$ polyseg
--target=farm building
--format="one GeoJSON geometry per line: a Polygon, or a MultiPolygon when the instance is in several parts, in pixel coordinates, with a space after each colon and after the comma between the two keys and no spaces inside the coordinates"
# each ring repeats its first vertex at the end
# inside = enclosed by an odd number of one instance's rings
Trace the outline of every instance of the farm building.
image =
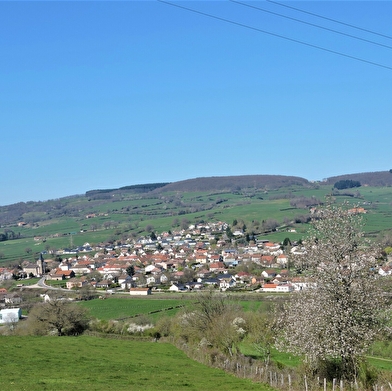
{"type": "Polygon", "coordinates": [[[20,308],[12,308],[10,309],[4,309],[0,310],[0,323],[7,323],[18,322],[22,315],[21,310],[20,308]]]}
{"type": "Polygon", "coordinates": [[[130,288],[130,295],[151,295],[151,288],[130,288]]]}

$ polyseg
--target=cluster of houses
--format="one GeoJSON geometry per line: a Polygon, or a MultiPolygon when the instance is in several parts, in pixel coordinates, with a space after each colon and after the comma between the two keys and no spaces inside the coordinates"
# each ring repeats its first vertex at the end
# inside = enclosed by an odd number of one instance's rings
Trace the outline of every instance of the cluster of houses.
{"type": "MultiPolygon", "coordinates": [[[[248,244],[238,245],[232,248],[232,243],[224,234],[228,223],[201,224],[179,232],[171,233],[165,232],[156,237],[143,237],[136,241],[96,247],[92,248],[87,242],[76,251],[62,251],[57,254],[63,260],[59,263],[41,256],[37,263],[27,263],[23,265],[23,270],[26,275],[40,276],[44,274],[48,280],[64,280],[68,289],[78,288],[88,285],[102,289],[113,289],[113,287],[129,291],[133,294],[149,294],[152,289],[166,289],[170,291],[188,291],[202,289],[207,286],[214,287],[223,291],[237,287],[249,287],[258,288],[262,291],[288,292],[301,288],[300,283],[289,277],[287,270],[287,256],[282,249],[280,243],[273,243],[266,240],[256,240],[248,244]],[[247,265],[252,267],[243,269],[258,270],[254,273],[243,271],[234,272],[239,265],[247,265]],[[133,273],[126,273],[131,265],[133,269],[133,273]],[[254,267],[250,264],[255,264],[259,267],[254,267]],[[50,270],[47,274],[44,270],[50,270]]],[[[240,230],[233,230],[234,237],[238,238],[245,234],[240,230]]]]}
{"type": "MultiPolygon", "coordinates": [[[[187,291],[203,289],[205,287],[214,287],[223,291],[235,288],[246,287],[263,292],[290,292],[307,288],[312,283],[304,278],[290,276],[288,270],[288,255],[284,251],[280,243],[274,243],[267,240],[257,240],[233,247],[231,241],[222,233],[217,240],[216,231],[224,232],[228,225],[224,223],[190,226],[188,230],[174,233],[165,232],[155,238],[143,237],[136,241],[96,247],[94,249],[87,243],[82,247],[93,251],[83,251],[76,254],[60,252],[61,262],[41,257],[35,264],[25,263],[22,268],[26,275],[41,276],[45,274],[47,280],[64,280],[67,289],[81,288],[86,285],[105,290],[120,289],[138,295],[151,293],[151,289],[165,289],[169,291],[187,291]],[[243,265],[248,267],[237,267],[243,265]]],[[[8,279],[12,271],[0,268],[0,279],[8,279]]],[[[292,246],[289,251],[293,253],[301,253],[301,248],[292,246]]],[[[384,266],[380,273],[391,274],[391,269],[384,266]]],[[[234,231],[236,236],[242,235],[241,230],[234,231]]]]}

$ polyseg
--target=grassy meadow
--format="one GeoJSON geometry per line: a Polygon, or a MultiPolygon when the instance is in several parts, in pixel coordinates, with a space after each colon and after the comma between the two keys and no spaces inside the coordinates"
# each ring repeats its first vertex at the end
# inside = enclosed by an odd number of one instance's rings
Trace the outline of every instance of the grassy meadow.
{"type": "MultiPolygon", "coordinates": [[[[172,299],[170,294],[165,294],[158,298],[153,295],[145,298],[137,297],[117,297],[111,296],[104,300],[97,299],[78,303],[87,308],[93,317],[102,320],[120,319],[129,320],[138,316],[143,316],[144,320],[149,318],[153,324],[161,317],[167,316],[171,317],[176,315],[185,306],[192,306],[197,299],[197,293],[177,295],[172,299]]],[[[245,297],[241,294],[236,298],[234,294],[231,297],[233,301],[241,306],[244,311],[267,313],[271,310],[272,301],[280,300],[285,300],[285,295],[270,295],[267,297],[263,294],[258,294],[245,297]]],[[[376,342],[369,353],[368,360],[371,365],[380,370],[392,371],[392,362],[391,358],[392,344],[384,342],[376,342]]],[[[271,349],[271,359],[275,362],[279,363],[285,367],[295,367],[299,365],[300,360],[291,354],[284,353],[271,349]]],[[[261,358],[261,356],[254,344],[248,342],[246,338],[241,344],[240,349],[242,354],[256,359],[261,358]]]]}
{"type": "Polygon", "coordinates": [[[267,386],[244,379],[237,378],[221,370],[210,368],[190,359],[181,351],[169,344],[128,340],[116,340],[85,336],[75,337],[0,337],[0,342],[3,349],[3,356],[0,362],[0,389],[10,391],[83,391],[87,390],[96,391],[106,390],[149,391],[183,390],[200,391],[216,390],[223,391],[271,390],[267,386]]]}
{"type": "Polygon", "coordinates": [[[102,320],[123,319],[135,317],[139,315],[143,315],[151,317],[153,320],[155,313],[161,312],[161,317],[163,315],[171,316],[178,312],[179,308],[190,304],[190,300],[165,298],[165,299],[126,297],[108,297],[107,299],[103,300],[98,299],[80,302],[80,305],[88,309],[91,315],[95,318],[102,320]]]}
{"type": "MultiPolygon", "coordinates": [[[[154,320],[162,316],[174,316],[181,308],[192,306],[197,299],[197,293],[188,292],[180,294],[172,294],[168,293],[162,294],[155,294],[145,297],[131,297],[128,295],[120,297],[116,296],[110,296],[103,300],[97,299],[78,302],[78,304],[88,309],[92,317],[102,320],[121,319],[131,318],[140,315],[147,316],[154,320]]],[[[268,311],[271,307],[271,301],[258,292],[245,298],[243,294],[230,296],[233,302],[238,304],[246,311],[268,311]]],[[[282,295],[276,295],[278,298],[282,295]]]]}

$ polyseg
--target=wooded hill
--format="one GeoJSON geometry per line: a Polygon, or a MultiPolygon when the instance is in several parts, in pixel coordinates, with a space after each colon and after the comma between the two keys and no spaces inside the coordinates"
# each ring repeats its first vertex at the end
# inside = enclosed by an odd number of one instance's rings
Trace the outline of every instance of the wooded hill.
{"type": "Polygon", "coordinates": [[[326,179],[326,184],[334,185],[337,182],[341,180],[346,180],[359,181],[361,184],[361,186],[384,187],[392,186],[392,170],[388,170],[390,171],[371,172],[352,174],[330,177],[326,179]]]}
{"type": "MultiPolygon", "coordinates": [[[[146,193],[152,191],[155,193],[173,192],[224,191],[233,191],[245,189],[270,190],[294,186],[301,186],[305,188],[311,188],[317,185],[318,182],[312,182],[304,178],[295,176],[273,175],[244,175],[240,176],[223,176],[201,177],[168,183],[163,183],[136,185],[122,187],[118,189],[91,190],[86,192],[86,197],[94,197],[99,194],[108,196],[125,192],[132,193],[146,193]]],[[[327,178],[320,183],[325,184],[332,185],[341,180],[348,180],[359,181],[362,186],[387,187],[392,185],[392,170],[388,171],[371,172],[341,175],[327,178]]]]}
{"type": "Polygon", "coordinates": [[[304,178],[292,176],[272,175],[246,175],[242,176],[209,177],[197,178],[174,182],[156,190],[160,192],[178,191],[183,192],[214,191],[234,191],[247,188],[271,190],[285,187],[296,186],[311,187],[314,185],[304,178]]]}
{"type": "Polygon", "coordinates": [[[132,197],[139,196],[143,198],[154,197],[163,197],[167,194],[177,193],[175,194],[198,192],[226,192],[239,194],[245,194],[251,192],[269,191],[295,187],[309,190],[314,189],[322,185],[333,185],[339,181],[346,180],[359,181],[361,186],[384,187],[392,186],[392,173],[388,171],[380,172],[360,173],[331,177],[321,182],[311,182],[301,177],[277,175],[255,175],[212,177],[203,177],[168,183],[141,184],[112,189],[101,189],[88,191],[83,195],[74,195],[52,200],[36,202],[21,202],[5,206],[0,206],[0,226],[5,227],[25,221],[32,223],[44,215],[51,219],[65,216],[70,217],[79,217],[87,214],[108,202],[119,201],[132,197]]]}

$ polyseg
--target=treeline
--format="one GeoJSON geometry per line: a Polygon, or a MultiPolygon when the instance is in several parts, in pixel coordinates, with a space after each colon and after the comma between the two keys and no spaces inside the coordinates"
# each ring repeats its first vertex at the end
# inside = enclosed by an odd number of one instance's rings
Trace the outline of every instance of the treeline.
{"type": "Polygon", "coordinates": [[[11,240],[20,238],[20,233],[16,233],[13,231],[9,229],[5,229],[3,233],[0,233],[0,242],[3,241],[11,240]]]}
{"type": "Polygon", "coordinates": [[[334,186],[336,189],[340,190],[359,187],[361,186],[361,183],[358,181],[347,179],[343,180],[341,180],[335,183],[334,186]]]}
{"type": "Polygon", "coordinates": [[[165,186],[169,184],[169,181],[164,183],[157,183],[141,184],[126,186],[118,188],[110,189],[99,189],[87,191],[84,195],[89,198],[110,197],[111,193],[115,193],[123,191],[134,193],[146,193],[165,186]]]}
{"type": "Polygon", "coordinates": [[[371,172],[344,175],[331,177],[326,179],[325,183],[328,184],[333,185],[337,182],[343,180],[348,180],[359,181],[363,185],[378,187],[392,186],[392,174],[390,170],[389,171],[371,172]]]}

